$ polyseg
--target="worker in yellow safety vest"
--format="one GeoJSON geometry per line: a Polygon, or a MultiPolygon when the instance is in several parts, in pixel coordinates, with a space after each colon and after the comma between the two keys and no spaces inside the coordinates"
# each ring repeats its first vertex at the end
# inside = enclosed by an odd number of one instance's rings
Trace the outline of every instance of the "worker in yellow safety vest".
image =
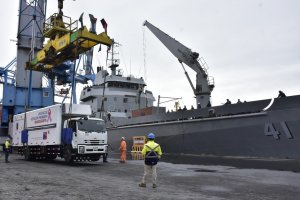
{"type": "Polygon", "coordinates": [[[155,188],[157,187],[156,181],[157,179],[157,164],[162,155],[162,151],[160,145],[154,142],[155,136],[153,133],[149,133],[147,137],[148,141],[144,146],[142,150],[142,154],[145,159],[144,170],[144,174],[142,180],[142,182],[138,185],[141,187],[146,187],[146,179],[149,174],[152,174],[152,187],[155,188]]]}
{"type": "Polygon", "coordinates": [[[9,154],[11,150],[11,146],[10,139],[7,138],[4,146],[5,158],[5,162],[8,163],[9,161],[8,160],[9,154]]]}

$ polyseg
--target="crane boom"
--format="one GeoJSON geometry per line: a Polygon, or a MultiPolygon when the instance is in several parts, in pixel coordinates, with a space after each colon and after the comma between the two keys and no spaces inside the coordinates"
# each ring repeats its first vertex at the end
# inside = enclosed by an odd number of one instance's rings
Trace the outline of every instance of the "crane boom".
{"type": "Polygon", "coordinates": [[[196,72],[201,72],[203,71],[200,65],[197,60],[199,56],[199,54],[195,52],[192,52],[189,48],[185,46],[156,27],[147,21],[146,22],[145,20],[144,25],[145,26],[157,37],[168,49],[179,61],[184,63],[189,66],[196,72]]]}
{"type": "Polygon", "coordinates": [[[211,92],[214,87],[214,83],[209,80],[208,74],[206,68],[198,62],[199,54],[196,52],[194,52],[189,48],[179,42],[153,25],[146,20],[143,25],[147,27],[167,48],[179,61],[181,64],[184,63],[196,72],[196,87],[194,87],[187,73],[183,67],[185,73],[196,97],[197,106],[199,103],[201,107],[206,107],[210,105],[210,98],[211,92]]]}

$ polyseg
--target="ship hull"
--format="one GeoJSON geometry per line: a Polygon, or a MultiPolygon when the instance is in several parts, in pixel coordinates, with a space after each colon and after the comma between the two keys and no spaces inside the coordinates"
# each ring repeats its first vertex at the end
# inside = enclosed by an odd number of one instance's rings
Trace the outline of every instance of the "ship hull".
{"type": "Polygon", "coordinates": [[[271,158],[287,158],[300,159],[300,108],[298,105],[299,96],[294,98],[281,100],[273,104],[273,107],[266,111],[244,114],[236,114],[227,116],[223,116],[195,119],[184,118],[173,121],[157,122],[108,128],[108,140],[111,145],[112,149],[118,149],[119,142],[121,137],[126,137],[128,141],[128,146],[132,147],[132,136],[145,136],[151,132],[156,133],[156,140],[161,146],[164,153],[175,154],[230,156],[252,157],[271,158]]]}

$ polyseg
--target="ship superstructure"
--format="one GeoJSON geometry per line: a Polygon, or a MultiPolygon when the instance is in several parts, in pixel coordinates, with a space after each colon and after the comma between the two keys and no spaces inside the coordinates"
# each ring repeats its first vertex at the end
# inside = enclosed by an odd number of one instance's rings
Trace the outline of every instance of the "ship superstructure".
{"type": "Polygon", "coordinates": [[[124,118],[132,118],[132,111],[143,108],[152,107],[155,99],[151,91],[145,89],[146,85],[143,77],[137,78],[131,75],[125,76],[123,75],[122,70],[118,69],[120,61],[116,56],[115,49],[119,44],[115,43],[112,48],[110,52],[108,60],[110,72],[102,67],[97,67],[97,72],[94,83],[92,86],[85,87],[82,91],[80,97],[80,101],[84,104],[88,104],[92,106],[92,116],[107,119],[109,122],[112,117],[115,121],[116,120],[124,118]]]}

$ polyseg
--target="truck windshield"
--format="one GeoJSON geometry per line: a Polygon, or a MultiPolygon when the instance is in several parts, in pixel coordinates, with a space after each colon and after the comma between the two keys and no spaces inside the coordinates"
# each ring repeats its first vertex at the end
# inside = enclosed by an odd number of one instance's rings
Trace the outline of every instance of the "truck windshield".
{"type": "Polygon", "coordinates": [[[88,119],[90,120],[81,119],[79,120],[78,121],[78,129],[82,131],[95,132],[102,132],[106,131],[105,125],[104,121],[98,120],[94,120],[88,119]]]}

